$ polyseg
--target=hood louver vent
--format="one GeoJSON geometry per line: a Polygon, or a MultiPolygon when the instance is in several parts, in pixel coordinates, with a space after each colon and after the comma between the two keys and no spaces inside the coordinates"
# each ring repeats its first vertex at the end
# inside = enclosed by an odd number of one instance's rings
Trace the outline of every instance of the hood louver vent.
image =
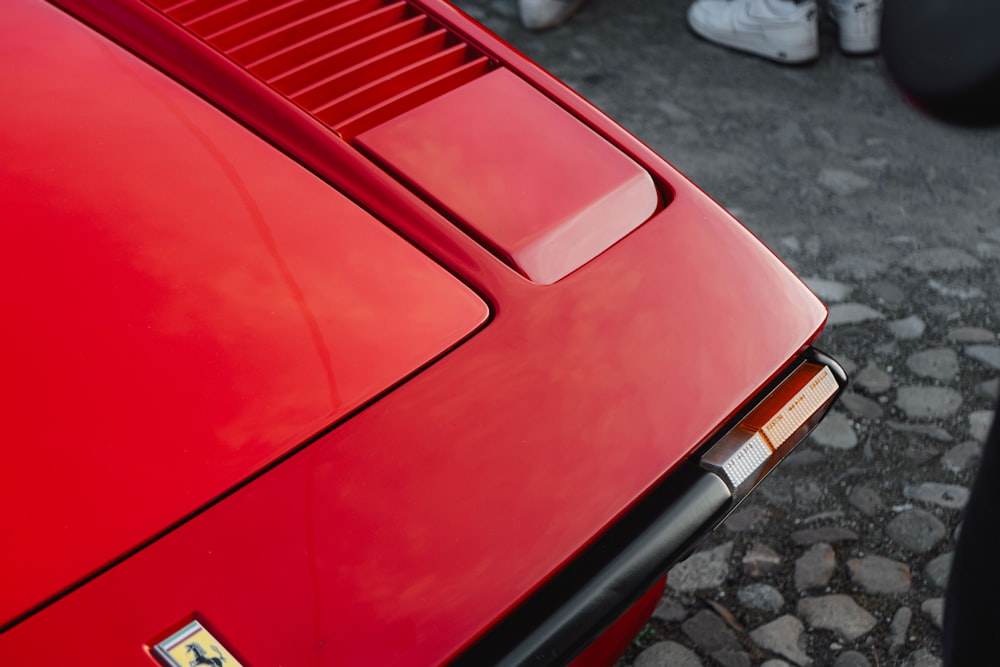
{"type": "Polygon", "coordinates": [[[482,75],[493,66],[490,60],[405,0],[184,0],[148,0],[151,4],[224,53],[347,139],[482,75]]]}

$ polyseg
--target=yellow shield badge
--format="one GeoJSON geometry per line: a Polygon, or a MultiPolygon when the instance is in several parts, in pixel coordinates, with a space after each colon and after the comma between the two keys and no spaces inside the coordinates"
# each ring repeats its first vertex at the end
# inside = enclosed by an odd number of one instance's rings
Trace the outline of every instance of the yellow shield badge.
{"type": "Polygon", "coordinates": [[[241,663],[198,621],[193,621],[164,640],[155,645],[152,652],[168,667],[196,667],[202,665],[209,667],[242,667],[241,663]]]}

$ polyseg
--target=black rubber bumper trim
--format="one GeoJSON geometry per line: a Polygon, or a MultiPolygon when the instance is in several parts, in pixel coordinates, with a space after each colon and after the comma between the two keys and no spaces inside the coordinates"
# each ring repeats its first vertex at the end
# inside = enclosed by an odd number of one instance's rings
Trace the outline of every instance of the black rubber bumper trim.
{"type": "Polygon", "coordinates": [[[572,562],[452,662],[453,667],[481,667],[485,665],[561,665],[569,662],[618,618],[731,509],[731,494],[726,484],[717,476],[685,463],[572,562]]]}

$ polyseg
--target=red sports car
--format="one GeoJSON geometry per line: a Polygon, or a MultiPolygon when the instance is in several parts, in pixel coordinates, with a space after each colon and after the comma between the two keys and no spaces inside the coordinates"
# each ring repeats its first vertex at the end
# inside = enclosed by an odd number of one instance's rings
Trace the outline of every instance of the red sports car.
{"type": "Polygon", "coordinates": [[[445,1],[423,0],[4,0],[0,5],[0,204],[3,214],[0,262],[5,307],[0,494],[0,664],[150,666],[599,664],[613,660],[655,606],[668,567],[713,528],[825,413],[847,379],[836,363],[810,347],[824,325],[826,309],[772,253],[671,166],[578,96],[445,1]]]}

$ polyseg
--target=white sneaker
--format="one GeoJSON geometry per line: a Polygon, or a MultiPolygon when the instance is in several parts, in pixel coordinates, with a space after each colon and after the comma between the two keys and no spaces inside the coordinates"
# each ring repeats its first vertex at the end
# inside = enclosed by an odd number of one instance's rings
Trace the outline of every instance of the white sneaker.
{"type": "Polygon", "coordinates": [[[801,63],[816,59],[819,54],[819,45],[816,1],[810,0],[797,4],[788,0],[695,0],[689,8],[687,18],[690,27],[695,33],[712,42],[788,64],[801,63]]]}
{"type": "Polygon", "coordinates": [[[555,27],[568,19],[582,4],[584,0],[519,0],[519,9],[522,22],[527,28],[534,30],[541,30],[555,27]]]}
{"type": "Polygon", "coordinates": [[[880,45],[880,24],[883,4],[882,0],[829,0],[829,13],[838,25],[840,46],[843,51],[850,54],[858,54],[871,53],[878,50],[880,45]]]}

